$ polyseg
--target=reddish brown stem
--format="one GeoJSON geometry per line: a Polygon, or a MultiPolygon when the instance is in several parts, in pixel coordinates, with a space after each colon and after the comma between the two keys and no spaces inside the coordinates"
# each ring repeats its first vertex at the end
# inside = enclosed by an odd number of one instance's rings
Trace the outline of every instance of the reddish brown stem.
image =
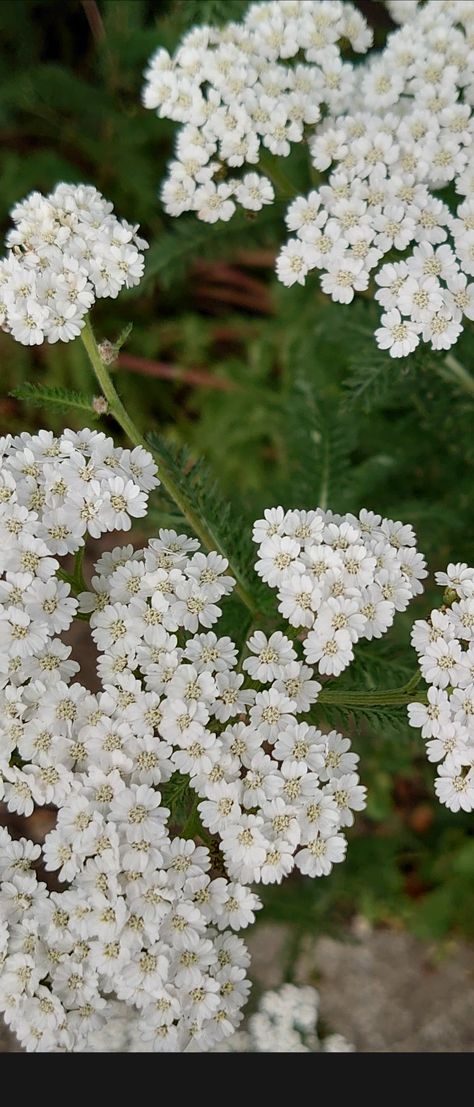
{"type": "Polygon", "coordinates": [[[256,250],[247,250],[239,251],[235,256],[237,262],[245,266],[252,268],[265,268],[273,269],[275,263],[276,251],[269,249],[260,249],[256,250]]]}
{"type": "Polygon", "coordinates": [[[100,44],[105,38],[105,29],[101,14],[96,0],[80,0],[93,38],[96,44],[100,44]]]}
{"type": "Polygon", "coordinates": [[[141,375],[162,379],[174,380],[186,384],[223,391],[234,391],[238,388],[232,380],[216,377],[204,370],[194,369],[188,369],[178,366],[164,363],[132,354],[123,353],[118,356],[117,363],[120,368],[141,375]]]}
{"type": "Polygon", "coordinates": [[[211,325],[212,336],[215,342],[235,342],[242,344],[246,338],[254,337],[255,331],[254,325],[251,323],[247,325],[240,322],[239,319],[239,324],[235,326],[228,324],[216,324],[211,325]]]}
{"type": "Polygon", "coordinates": [[[270,301],[269,296],[260,294],[256,295],[254,291],[240,291],[235,288],[211,284],[202,284],[195,291],[196,298],[200,301],[206,300],[211,303],[227,303],[231,305],[260,313],[264,315],[268,315],[273,314],[274,309],[270,301]]]}
{"type": "Polygon", "coordinates": [[[268,295],[268,290],[266,285],[258,279],[247,274],[240,269],[234,267],[222,262],[213,262],[212,264],[198,261],[195,265],[195,270],[205,276],[210,280],[223,281],[232,286],[254,292],[257,296],[268,295]]]}

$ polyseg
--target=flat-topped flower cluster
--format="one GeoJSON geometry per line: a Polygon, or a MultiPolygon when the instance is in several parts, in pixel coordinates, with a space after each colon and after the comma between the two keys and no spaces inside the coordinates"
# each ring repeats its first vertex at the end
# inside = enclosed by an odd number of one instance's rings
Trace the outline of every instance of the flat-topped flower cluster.
{"type": "Polygon", "coordinates": [[[274,190],[268,177],[246,169],[257,164],[265,152],[287,158],[294,144],[301,143],[320,120],[324,104],[331,114],[339,114],[355,91],[355,75],[352,65],[343,62],[339,42],[347,38],[355,51],[364,52],[371,45],[372,35],[362,14],[350,3],[283,0],[251,4],[242,22],[232,22],[221,27],[197,26],[185,35],[173,58],[164,48],[159,48],[148,65],[144,95],[145,106],[180,124],[175,160],[171,164],[161,195],[167,211],[173,216],[192,209],[204,222],[229,221],[238,205],[253,213],[274,200],[274,190]],[[221,180],[223,166],[228,171],[221,180]]]}
{"type": "Polygon", "coordinates": [[[277,590],[280,612],[292,626],[306,630],[303,647],[307,662],[316,665],[321,674],[338,676],[354,658],[354,647],[358,640],[380,638],[392,624],[396,611],[404,611],[412,598],[423,591],[421,582],[427,575],[424,557],[416,550],[416,537],[411,526],[390,520],[363,509],[357,517],[352,514],[337,515],[329,511],[285,511],[280,507],[266,510],[264,518],[255,523],[254,540],[258,546],[257,571],[264,581],[277,590]]]}
{"type": "Polygon", "coordinates": [[[421,729],[421,735],[425,739],[428,759],[439,766],[435,786],[438,799],[452,811],[472,811],[474,807],[474,569],[464,563],[448,564],[447,571],[436,573],[437,582],[447,590],[448,604],[432,611],[427,621],[419,620],[413,625],[412,642],[418,655],[421,674],[429,686],[427,704],[413,703],[408,708],[410,725],[421,729]]]}
{"type": "MultiPolygon", "coordinates": [[[[279,631],[251,633],[239,664],[235,643],[211,629],[219,621],[222,600],[234,587],[226,559],[218,553],[202,553],[196,540],[164,529],[144,547],[118,546],[98,558],[89,587],[83,582],[80,555],[87,537],[130,528],[132,519],[145,516],[149,492],[159,483],[153,458],[143,449],[123,450],[102,432],[84,430],[55,436],[47,431],[2,439],[0,477],[0,798],[11,813],[28,818],[38,805],[53,808],[57,817],[41,848],[25,837],[16,842],[5,829],[0,838],[0,1008],[27,1050],[83,1050],[106,1018],[110,993],[139,1012],[140,1034],[151,1050],[207,1049],[234,1030],[248,992],[246,949],[234,932],[252,923],[260,903],[250,884],[279,882],[295,867],[308,876],[326,876],[347,852],[344,830],[366,803],[350,741],[335,731],[324,733],[314,724],[313,709],[322,686],[299,656],[300,644],[279,631]],[[80,682],[79,667],[63,637],[75,616],[88,620],[97,655],[98,692],[92,692],[80,682]],[[75,555],[74,570],[64,568],[64,556],[75,555]]],[[[304,649],[324,673],[337,673],[349,663],[357,637],[380,636],[417,590],[424,571],[411,529],[362,511],[359,517],[270,509],[254,528],[261,547],[257,568],[279,593],[284,618],[307,633],[304,649]]]]}
{"type": "Polygon", "coordinates": [[[47,197],[35,191],[13,208],[11,215],[14,225],[6,237],[7,254],[0,262],[0,326],[23,345],[37,345],[45,342],[70,341],[78,336],[84,325],[86,315],[97,298],[117,296],[121,288],[135,286],[142,276],[144,265],[143,250],[148,244],[136,234],[138,229],[113,215],[113,206],[94,187],[61,183],[47,197]]]}
{"type": "Polygon", "coordinates": [[[322,291],[346,305],[375,278],[375,298],[385,310],[375,340],[394,357],[408,356],[422,340],[435,349],[449,349],[458,339],[465,319],[474,317],[474,209],[471,197],[474,179],[472,106],[474,102],[474,9],[470,0],[428,0],[427,4],[391,5],[395,19],[405,24],[388,36],[385,48],[353,61],[346,47],[363,54],[371,47],[371,33],[357,8],[337,0],[275,0],[251,4],[241,23],[193,28],[183,39],[173,58],[162,48],[152,57],[146,76],[144,104],[180,124],[175,157],[161,193],[166,210],[173,215],[193,210],[202,221],[230,220],[238,205],[253,213],[276,200],[271,175],[289,195],[267,155],[288,158],[295,143],[308,146],[308,178],[316,182],[308,195],[295,198],[287,210],[286,223],[291,235],[277,259],[277,273],[283,284],[303,283],[312,270],[320,271],[322,291]],[[456,210],[453,204],[454,192],[461,198],[456,210]]]}

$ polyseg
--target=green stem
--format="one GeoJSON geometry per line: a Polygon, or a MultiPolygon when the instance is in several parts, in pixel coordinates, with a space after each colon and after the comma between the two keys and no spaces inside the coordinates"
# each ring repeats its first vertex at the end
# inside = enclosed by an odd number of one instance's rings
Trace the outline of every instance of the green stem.
{"type": "Polygon", "coordinates": [[[75,583],[75,587],[78,592],[87,591],[87,585],[83,573],[83,566],[85,550],[85,544],[77,550],[75,557],[73,578],[75,583]]]}
{"type": "Polygon", "coordinates": [[[73,574],[69,573],[61,567],[57,570],[57,576],[66,583],[70,585],[72,592],[75,594],[82,591],[87,591],[87,585],[84,578],[82,569],[85,550],[85,544],[75,553],[74,567],[73,574]]]}
{"type": "Polygon", "coordinates": [[[148,444],[128,414],[115,388],[106,365],[102,360],[89,317],[87,317],[80,336],[103,394],[109,406],[110,412],[133,443],[149,450],[148,444]]]}
{"type": "Polygon", "coordinates": [[[338,692],[330,689],[322,689],[318,697],[318,703],[325,703],[353,709],[362,708],[372,708],[388,706],[394,707],[405,706],[414,701],[423,703],[427,703],[427,694],[423,692],[413,693],[404,688],[381,691],[372,693],[345,691],[338,692]]]}
{"type": "Polygon", "coordinates": [[[160,481],[169,496],[174,502],[204,547],[209,551],[215,549],[229,560],[229,568],[236,581],[236,592],[241,600],[253,615],[257,615],[257,609],[251,595],[239,581],[229,558],[218,542],[186,500],[168,467],[164,458],[156,448],[149,445],[126,410],[116,390],[107,366],[102,360],[89,318],[87,318],[80,336],[103,394],[108,404],[110,413],[134,445],[142,447],[152,454],[158,466],[160,481]]]}
{"type": "MultiPolygon", "coordinates": [[[[79,579],[66,572],[66,570],[59,568],[57,571],[57,576],[70,586],[72,595],[76,597],[78,592],[87,591],[87,586],[82,576],[79,579]]],[[[89,621],[90,617],[90,614],[84,612],[76,611],[74,618],[84,621],[89,621]]]]}

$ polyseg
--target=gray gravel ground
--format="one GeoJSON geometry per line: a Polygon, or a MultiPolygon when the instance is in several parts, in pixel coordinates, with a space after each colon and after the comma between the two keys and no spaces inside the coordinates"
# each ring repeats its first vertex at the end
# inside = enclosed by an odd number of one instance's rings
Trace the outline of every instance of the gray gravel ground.
{"type": "MultiPolygon", "coordinates": [[[[344,943],[327,937],[308,942],[297,963],[296,981],[316,985],[320,991],[321,1017],[330,1030],[343,1034],[361,1052],[474,1052],[474,949],[461,942],[430,947],[402,931],[372,929],[361,919],[344,943]]],[[[286,934],[277,928],[263,926],[256,931],[252,942],[254,975],[265,988],[280,983],[280,966],[284,952],[286,934]]]]}

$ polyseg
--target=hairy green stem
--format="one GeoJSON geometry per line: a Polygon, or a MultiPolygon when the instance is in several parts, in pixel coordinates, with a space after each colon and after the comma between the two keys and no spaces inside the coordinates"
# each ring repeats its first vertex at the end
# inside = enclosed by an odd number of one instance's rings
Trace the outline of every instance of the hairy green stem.
{"type": "Polygon", "coordinates": [[[116,420],[133,443],[149,450],[148,444],[128,414],[116,390],[110,375],[108,368],[102,359],[89,317],[87,317],[80,336],[101,389],[110,409],[110,413],[116,420]]]}
{"type": "Polygon", "coordinates": [[[156,447],[151,447],[126,410],[116,390],[107,366],[102,359],[88,316],[80,336],[103,394],[108,403],[109,411],[133,444],[142,447],[152,454],[158,466],[160,482],[204,547],[209,551],[217,549],[229,562],[229,568],[236,581],[236,593],[255,618],[257,614],[257,608],[251,595],[238,579],[227,553],[208,529],[203,521],[187,502],[168,467],[165,459],[156,447]]]}

